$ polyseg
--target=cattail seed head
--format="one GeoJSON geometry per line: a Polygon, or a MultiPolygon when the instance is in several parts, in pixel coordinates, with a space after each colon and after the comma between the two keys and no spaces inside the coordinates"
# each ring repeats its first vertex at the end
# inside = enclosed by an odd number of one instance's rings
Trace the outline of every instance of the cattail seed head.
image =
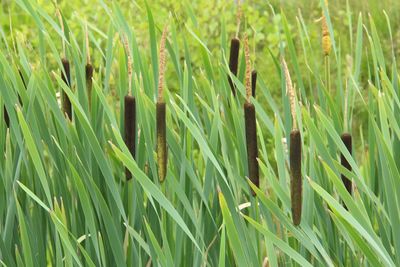
{"type": "Polygon", "coordinates": [[[291,204],[293,224],[297,226],[301,223],[302,203],[302,182],[301,165],[302,157],[301,159],[302,149],[301,138],[300,131],[294,129],[290,134],[290,154],[289,158],[290,158],[291,190],[291,204]]]}
{"type": "MultiPolygon", "coordinates": [[[[62,61],[63,71],[61,71],[62,80],[70,87],[71,85],[70,69],[70,65],[69,61],[65,58],[63,58],[62,61]]],[[[72,108],[70,100],[64,90],[63,93],[63,112],[66,113],[69,119],[72,120],[72,108]]]]}
{"type": "MultiPolygon", "coordinates": [[[[135,150],[136,144],[135,146],[136,138],[136,104],[134,96],[126,95],[124,99],[124,116],[125,138],[125,142],[133,158],[135,159],[135,150]]],[[[132,175],[128,169],[126,169],[126,179],[129,180],[132,178],[132,175]]]]}
{"type": "MultiPolygon", "coordinates": [[[[253,184],[259,187],[259,166],[257,158],[258,158],[257,132],[256,123],[256,119],[255,106],[251,103],[245,101],[244,108],[245,122],[246,140],[247,152],[248,164],[248,168],[249,178],[253,184]]],[[[252,194],[255,195],[255,193],[252,189],[252,194]]]]}
{"type": "Polygon", "coordinates": [[[156,102],[156,120],[157,142],[157,155],[158,169],[159,181],[162,182],[165,180],[167,169],[167,153],[166,130],[166,106],[165,102],[156,102]]]}
{"type": "Polygon", "coordinates": [[[245,82],[246,96],[246,100],[249,104],[252,93],[251,86],[251,64],[249,47],[247,34],[245,34],[244,39],[245,58],[246,63],[245,82]]]}
{"type": "MultiPolygon", "coordinates": [[[[231,72],[234,76],[237,76],[238,68],[239,55],[240,45],[240,40],[236,37],[231,40],[230,54],[229,63],[229,68],[231,72]]],[[[236,89],[234,84],[230,76],[228,74],[228,79],[233,95],[236,96],[236,89]]]]}
{"type": "Polygon", "coordinates": [[[257,71],[255,70],[253,70],[251,74],[251,83],[252,91],[252,95],[255,99],[256,94],[256,90],[257,76],[257,71]]]}
{"type": "MultiPolygon", "coordinates": [[[[341,135],[341,139],[349,153],[352,154],[352,138],[351,134],[347,133],[345,133],[341,135]]],[[[352,194],[352,181],[344,175],[342,173],[341,178],[346,188],[350,195],[352,194]]],[[[341,165],[350,171],[352,171],[352,168],[350,164],[344,156],[345,155],[341,154],[341,165]]]]}

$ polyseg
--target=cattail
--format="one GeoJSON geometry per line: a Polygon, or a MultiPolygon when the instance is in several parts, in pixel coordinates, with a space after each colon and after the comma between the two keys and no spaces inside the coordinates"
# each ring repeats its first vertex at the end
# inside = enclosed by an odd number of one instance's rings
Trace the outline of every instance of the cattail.
{"type": "Polygon", "coordinates": [[[253,70],[251,76],[252,93],[252,96],[255,97],[256,91],[257,74],[257,71],[255,70],[253,70]]]}
{"type": "MultiPolygon", "coordinates": [[[[322,12],[322,21],[321,19],[322,27],[322,45],[324,56],[329,56],[329,55],[331,51],[331,40],[328,28],[327,20],[325,16],[324,12],[322,12]]],[[[328,8],[328,1],[326,0],[325,1],[326,8],[328,8]]]]}
{"type": "Polygon", "coordinates": [[[290,162],[291,184],[291,199],[292,217],[294,225],[299,225],[301,221],[302,203],[302,186],[301,163],[301,156],[302,150],[300,130],[292,130],[290,134],[290,162]]]}
{"type": "MultiPolygon", "coordinates": [[[[258,157],[257,132],[256,123],[256,118],[255,107],[250,101],[252,94],[252,85],[254,85],[254,81],[252,84],[252,78],[250,57],[247,34],[246,36],[245,34],[244,43],[245,50],[246,68],[245,84],[246,90],[246,101],[244,105],[245,126],[246,138],[247,153],[248,163],[248,168],[249,178],[253,184],[259,187],[259,167],[257,159],[258,157]]],[[[256,193],[252,190],[253,197],[256,193]]]]}
{"type": "Polygon", "coordinates": [[[297,128],[296,109],[296,97],[295,90],[293,86],[289,71],[285,60],[282,57],[282,65],[284,70],[286,83],[286,91],[289,97],[290,101],[290,107],[292,118],[292,130],[290,134],[290,153],[289,157],[290,163],[290,169],[291,181],[290,185],[291,189],[291,202],[292,216],[293,224],[297,226],[301,223],[302,201],[302,176],[301,171],[302,151],[301,136],[300,132],[297,128]]]}
{"type": "MultiPolygon", "coordinates": [[[[231,72],[234,76],[237,76],[238,68],[239,55],[240,45],[240,40],[236,37],[231,40],[230,55],[229,64],[229,68],[231,72]]],[[[234,84],[230,76],[228,74],[228,79],[233,95],[236,96],[236,89],[234,84]]]]}
{"type": "MultiPolygon", "coordinates": [[[[349,153],[352,154],[352,138],[351,134],[347,133],[345,133],[341,135],[341,139],[349,153]]],[[[352,181],[344,175],[342,173],[341,178],[346,188],[350,195],[352,194],[352,181]]],[[[341,154],[341,165],[347,169],[347,170],[352,171],[351,165],[350,164],[344,156],[345,155],[341,154]]]]}
{"type": "MultiPolygon", "coordinates": [[[[128,75],[128,93],[125,97],[125,112],[124,116],[125,124],[125,142],[133,158],[135,159],[135,155],[136,127],[136,101],[134,96],[132,96],[132,72],[133,74],[132,67],[132,61],[128,41],[128,40],[125,34],[122,39],[127,57],[128,75]]],[[[129,180],[133,177],[131,173],[126,167],[126,179],[129,180]]]]}
{"type": "Polygon", "coordinates": [[[166,105],[164,101],[163,93],[164,83],[164,79],[166,63],[166,58],[165,47],[167,36],[167,25],[163,31],[163,32],[160,44],[159,72],[158,91],[158,96],[156,106],[156,120],[157,142],[157,155],[158,169],[159,181],[162,182],[165,180],[167,168],[167,160],[168,158],[167,153],[166,130],[166,105]]]}
{"type": "MultiPolygon", "coordinates": [[[[63,70],[61,72],[62,79],[70,88],[71,84],[70,69],[70,65],[69,61],[65,58],[63,58],[62,61],[63,70]]],[[[63,90],[63,109],[64,113],[66,113],[69,119],[72,120],[72,108],[70,100],[67,94],[63,90]]]]}
{"type": "MultiPolygon", "coordinates": [[[[124,99],[124,111],[125,111],[124,115],[125,135],[125,142],[133,158],[135,159],[135,151],[136,129],[136,102],[134,97],[130,95],[126,95],[124,99]]],[[[132,175],[128,169],[126,169],[126,179],[129,180],[132,178],[132,175]]]]}

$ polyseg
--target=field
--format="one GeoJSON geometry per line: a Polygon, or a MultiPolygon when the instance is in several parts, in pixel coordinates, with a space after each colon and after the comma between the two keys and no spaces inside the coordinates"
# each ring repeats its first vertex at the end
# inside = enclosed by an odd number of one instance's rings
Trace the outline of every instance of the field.
{"type": "Polygon", "coordinates": [[[134,1],[76,0],[66,1],[28,0],[0,0],[0,172],[0,263],[4,266],[400,266],[400,86],[397,60],[400,56],[400,2],[393,0],[357,1],[353,0],[271,1],[264,0],[234,1],[134,1]]]}

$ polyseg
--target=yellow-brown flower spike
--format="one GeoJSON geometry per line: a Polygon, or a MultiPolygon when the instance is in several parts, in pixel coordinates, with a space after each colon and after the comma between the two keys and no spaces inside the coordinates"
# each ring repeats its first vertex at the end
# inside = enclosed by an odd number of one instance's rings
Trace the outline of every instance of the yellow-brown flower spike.
{"type": "MultiPolygon", "coordinates": [[[[331,43],[331,38],[329,32],[327,21],[327,20],[323,11],[322,14],[322,21],[321,19],[322,27],[322,45],[324,56],[329,56],[331,49],[332,44],[331,43]]],[[[328,7],[328,1],[326,0],[325,3],[327,9],[328,7]]]]}

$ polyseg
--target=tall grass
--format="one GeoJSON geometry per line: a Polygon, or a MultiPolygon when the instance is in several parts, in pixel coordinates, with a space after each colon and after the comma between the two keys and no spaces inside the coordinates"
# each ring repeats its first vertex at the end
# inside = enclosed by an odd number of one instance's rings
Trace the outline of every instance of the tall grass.
{"type": "Polygon", "coordinates": [[[110,23],[106,29],[96,27],[95,21],[88,21],[88,42],[78,30],[85,28],[86,21],[63,17],[64,32],[53,13],[49,13],[34,0],[17,0],[16,4],[26,20],[19,21],[37,33],[37,48],[20,42],[15,51],[8,37],[0,37],[0,113],[7,109],[10,129],[1,118],[0,137],[0,212],[0,259],[2,264],[10,266],[260,266],[263,262],[275,266],[400,266],[400,196],[399,125],[399,84],[395,50],[383,43],[380,37],[383,31],[392,32],[390,17],[383,28],[377,28],[373,16],[354,15],[349,8],[343,18],[349,31],[337,33],[333,21],[333,3],[328,11],[324,1],[320,1],[331,41],[329,83],[325,75],[325,58],[321,45],[321,29],[308,19],[304,19],[301,11],[295,16],[271,8],[268,18],[280,22],[274,32],[280,45],[257,61],[257,71],[265,64],[274,65],[274,73],[257,73],[257,98],[252,91],[245,56],[239,61],[237,77],[229,70],[228,36],[233,36],[226,26],[233,19],[221,18],[221,42],[218,48],[211,49],[190,5],[182,11],[189,19],[184,25],[175,20],[158,25],[150,7],[138,4],[137,12],[148,29],[147,35],[137,35],[125,9],[114,2],[99,1],[110,23]],[[124,137],[126,126],[124,105],[127,94],[136,99],[136,156],[124,137]],[[259,186],[244,178],[250,174],[247,150],[248,139],[258,145],[254,152],[259,169],[259,186]],[[96,66],[89,98],[86,82],[87,43],[91,44],[91,63],[96,66]],[[60,93],[70,100],[74,120],[65,119],[62,105],[57,102],[60,93]],[[244,117],[249,101],[252,106],[252,135],[248,138],[244,117]],[[71,80],[65,80],[66,71],[61,72],[63,55],[68,55],[71,80]],[[297,95],[290,100],[287,93],[288,71],[297,95]],[[352,149],[340,136],[347,131],[352,137],[352,149]],[[353,195],[348,192],[341,177],[352,181],[353,195]],[[292,177],[301,193],[291,197],[292,177]],[[116,35],[126,36],[127,46],[117,41],[116,35]],[[237,94],[233,97],[227,75],[231,78],[237,94]],[[25,75],[26,90],[18,72],[18,68],[25,75]],[[126,183],[125,170],[132,174],[132,179],[126,183]],[[168,70],[164,70],[164,58],[168,58],[168,70]],[[164,55],[156,48],[165,45],[164,55]],[[59,54],[64,41],[66,53],[59,54]],[[166,33],[160,30],[169,27],[168,42],[166,33]],[[346,56],[353,63],[346,67],[346,56]],[[157,90],[168,83],[168,90],[157,90]],[[256,196],[250,196],[249,185],[256,196]],[[279,64],[284,57],[288,64],[279,64]],[[132,61],[128,63],[128,50],[132,61]]]}

